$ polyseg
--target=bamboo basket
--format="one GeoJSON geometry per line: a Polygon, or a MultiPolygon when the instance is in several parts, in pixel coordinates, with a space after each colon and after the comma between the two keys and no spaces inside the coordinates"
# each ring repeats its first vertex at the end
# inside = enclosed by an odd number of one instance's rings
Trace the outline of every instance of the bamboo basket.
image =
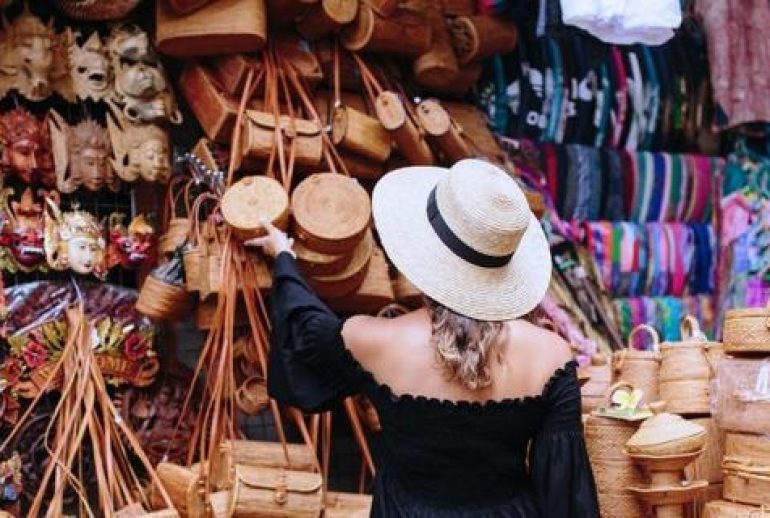
{"type": "Polygon", "coordinates": [[[601,517],[610,518],[645,518],[648,516],[643,506],[639,500],[629,492],[614,492],[610,493],[606,492],[598,491],[597,495],[601,517]]]}
{"type": "Polygon", "coordinates": [[[463,159],[472,157],[472,152],[467,142],[463,137],[462,130],[451,118],[448,113],[436,99],[426,99],[419,104],[417,110],[417,116],[428,137],[435,142],[447,163],[452,164],[463,159]]]}
{"type": "Polygon", "coordinates": [[[431,28],[426,19],[424,14],[420,11],[401,8],[388,17],[384,17],[379,14],[366,2],[360,2],[358,14],[354,22],[342,30],[341,37],[341,43],[347,49],[354,52],[363,52],[384,53],[411,56],[417,57],[427,52],[431,45],[431,28]]]}
{"type": "Polygon", "coordinates": [[[249,73],[258,74],[262,67],[262,62],[250,55],[244,54],[226,54],[228,55],[217,56],[208,60],[209,67],[208,69],[217,86],[230,96],[235,96],[239,98],[245,87],[247,78],[249,73]]]}
{"type": "Polygon", "coordinates": [[[278,138],[282,139],[285,149],[289,149],[294,146],[293,150],[295,162],[298,166],[318,167],[321,163],[323,152],[323,144],[322,129],[317,122],[304,119],[294,118],[284,115],[278,117],[270,113],[257,110],[247,110],[245,115],[240,149],[244,156],[267,161],[273,153],[276,146],[278,138]]]}
{"type": "MultiPolygon", "coordinates": [[[[157,474],[169,495],[174,506],[182,516],[201,518],[206,517],[206,508],[199,471],[197,468],[184,467],[171,463],[161,462],[156,467],[157,474]]],[[[154,507],[163,507],[163,501],[158,491],[153,488],[150,496],[154,507]]]]}
{"type": "Polygon", "coordinates": [[[511,52],[515,49],[518,39],[518,34],[516,28],[511,22],[484,15],[477,15],[473,16],[461,16],[455,19],[451,28],[453,46],[459,63],[463,65],[473,61],[479,61],[498,54],[505,54],[511,52]]]}
{"type": "MultiPolygon", "coordinates": [[[[463,128],[464,134],[469,137],[471,146],[475,155],[483,156],[488,160],[498,164],[505,165],[506,156],[488,125],[485,116],[475,106],[466,103],[452,102],[443,102],[442,106],[449,112],[451,118],[456,121],[459,127],[463,128]]],[[[462,67],[463,73],[468,73],[475,67],[462,67]]]]}
{"type": "Polygon", "coordinates": [[[595,468],[603,461],[627,461],[629,465],[633,465],[625,450],[625,445],[638,428],[639,423],[589,415],[586,420],[585,427],[585,437],[588,454],[595,468]]]}
{"type": "Polygon", "coordinates": [[[700,492],[696,499],[685,507],[685,511],[684,518],[703,518],[705,511],[705,507],[708,503],[721,500],[723,492],[723,485],[720,483],[710,483],[705,489],[700,492]]]}
{"type": "Polygon", "coordinates": [[[722,467],[722,463],[725,452],[725,434],[718,428],[714,419],[709,417],[695,418],[689,420],[702,426],[706,431],[706,443],[702,454],[696,458],[694,462],[684,470],[687,479],[692,481],[699,480],[705,480],[711,483],[721,483],[723,479],[722,467]]]}
{"type": "Polygon", "coordinates": [[[350,253],[361,243],[368,230],[371,216],[371,205],[368,194],[357,181],[346,176],[327,173],[310,175],[295,188],[291,200],[291,209],[294,219],[295,233],[304,246],[315,251],[333,255],[350,253]]]}
{"type": "Polygon", "coordinates": [[[266,16],[264,0],[218,0],[207,5],[200,9],[185,15],[179,15],[169,8],[166,2],[156,2],[156,45],[160,52],[173,57],[180,58],[247,52],[252,52],[261,49],[265,44],[267,35],[266,16]]]}
{"type": "Polygon", "coordinates": [[[750,506],[722,500],[718,500],[707,503],[705,506],[702,517],[705,518],[770,518],[770,510],[765,510],[760,507],[750,506]]]}
{"type": "Polygon", "coordinates": [[[374,240],[370,232],[355,249],[350,263],[342,272],[334,275],[309,277],[307,281],[320,298],[327,299],[334,299],[347,296],[352,294],[361,288],[367,276],[369,266],[374,250],[374,240]]]}
{"type": "Polygon", "coordinates": [[[770,363],[763,360],[725,358],[719,363],[716,405],[715,413],[720,427],[728,431],[758,434],[770,434],[770,363]]]}
{"type": "Polygon", "coordinates": [[[441,76],[428,75],[422,77],[420,84],[427,90],[432,93],[442,96],[442,99],[454,99],[460,102],[479,81],[483,72],[483,65],[480,61],[479,63],[469,63],[459,67],[459,71],[441,76]]]}
{"type": "Polygon", "coordinates": [[[402,100],[394,91],[382,91],[375,101],[375,111],[380,122],[392,136],[401,154],[413,165],[434,165],[435,161],[433,154],[425,139],[424,134],[407,112],[402,100]]]}
{"type": "Polygon", "coordinates": [[[388,265],[384,253],[380,248],[375,246],[368,266],[366,275],[360,287],[352,294],[337,298],[330,298],[326,301],[334,311],[342,313],[374,313],[395,301],[395,297],[388,270],[388,265]]]}
{"type": "Polygon", "coordinates": [[[229,515],[235,518],[281,518],[285,517],[308,518],[320,517],[323,507],[322,476],[318,473],[289,470],[282,468],[270,468],[262,466],[235,465],[234,480],[229,515]]]}
{"type": "Polygon", "coordinates": [[[313,451],[306,444],[294,444],[290,443],[286,445],[288,453],[288,467],[286,461],[282,443],[277,442],[253,441],[245,440],[226,441],[220,445],[220,455],[219,462],[214,465],[215,470],[211,475],[215,486],[219,489],[228,489],[232,487],[235,465],[252,466],[262,466],[276,468],[287,467],[292,470],[299,471],[312,471],[316,465],[316,460],[313,455],[313,451]]]}
{"type": "Polygon", "coordinates": [[[265,379],[260,374],[247,378],[236,391],[235,397],[237,405],[241,411],[248,415],[257,415],[269,407],[270,402],[265,379]]]}
{"type": "Polygon", "coordinates": [[[725,442],[724,449],[726,459],[740,459],[749,464],[770,467],[770,437],[763,435],[757,435],[728,432],[725,436],[725,442]]]}
{"type": "Polygon", "coordinates": [[[343,272],[352,259],[352,254],[326,254],[314,251],[306,247],[300,241],[296,241],[292,249],[296,255],[298,265],[302,273],[307,276],[315,276],[333,275],[343,272]]]}
{"type": "Polygon", "coordinates": [[[328,492],[326,498],[326,502],[324,510],[324,518],[367,518],[370,516],[372,504],[372,496],[363,494],[328,492]]]}
{"type": "Polygon", "coordinates": [[[379,162],[386,162],[391,153],[392,144],[390,135],[377,119],[368,115],[349,106],[340,106],[334,109],[332,120],[332,139],[334,144],[371,160],[379,162]]]}
{"type": "Polygon", "coordinates": [[[452,44],[452,39],[441,6],[436,2],[430,2],[426,7],[426,13],[432,36],[430,48],[413,62],[413,73],[416,80],[419,84],[429,86],[433,84],[446,84],[447,79],[452,77],[459,72],[459,68],[452,44]]]}
{"type": "Polygon", "coordinates": [[[178,84],[180,89],[197,120],[208,138],[218,143],[229,144],[236,121],[238,106],[238,101],[232,95],[228,94],[207,69],[200,64],[192,62],[185,65],[180,74],[178,84]]]}
{"type": "Polygon", "coordinates": [[[136,302],[136,311],[154,320],[169,321],[179,321],[184,319],[193,309],[192,303],[185,287],[166,283],[149,274],[145,279],[136,302]]]}
{"type": "Polygon", "coordinates": [[[656,402],[659,397],[658,393],[660,357],[658,335],[654,328],[643,324],[635,328],[628,337],[629,348],[615,352],[612,357],[613,381],[623,380],[642,390],[643,390],[646,403],[656,402]],[[647,332],[653,339],[653,351],[642,351],[630,348],[633,341],[634,336],[641,332],[647,332]]]}
{"type": "Polygon", "coordinates": [[[725,468],[724,473],[724,498],[729,501],[752,505],[770,506],[770,471],[766,471],[762,473],[757,473],[738,469],[734,470],[725,468]]]}
{"type": "Polygon", "coordinates": [[[221,205],[222,216],[238,239],[247,240],[262,236],[265,232],[261,220],[271,221],[274,225],[285,230],[288,226],[289,212],[289,199],[282,185],[277,181],[266,176],[247,176],[238,181],[226,190],[222,198],[221,205]]]}
{"type": "Polygon", "coordinates": [[[725,315],[723,334],[723,341],[726,353],[770,353],[770,307],[760,308],[733,309],[727,311],[725,315]]]}
{"type": "Polygon", "coordinates": [[[358,12],[359,0],[322,0],[316,3],[299,18],[296,24],[297,31],[307,40],[315,40],[334,32],[338,31],[345,25],[353,22],[358,12]]]}
{"type": "Polygon", "coordinates": [[[581,388],[581,407],[583,413],[588,413],[600,407],[606,400],[607,393],[612,383],[612,370],[608,362],[605,359],[605,363],[600,365],[592,365],[586,368],[589,375],[589,379],[581,388]]]}

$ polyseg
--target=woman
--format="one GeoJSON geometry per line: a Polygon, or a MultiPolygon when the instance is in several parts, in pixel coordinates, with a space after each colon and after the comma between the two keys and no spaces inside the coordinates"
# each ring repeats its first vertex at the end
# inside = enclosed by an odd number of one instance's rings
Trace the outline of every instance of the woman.
{"type": "Polygon", "coordinates": [[[268,224],[269,235],[253,242],[276,259],[272,298],[273,330],[268,389],[280,401],[311,411],[325,410],[342,398],[358,392],[366,393],[377,409],[382,424],[372,515],[389,517],[472,516],[561,518],[598,516],[595,486],[582,435],[580,396],[575,364],[567,345],[558,337],[519,318],[534,310],[549,285],[551,265],[548,243],[522,192],[511,178],[497,167],[479,160],[463,160],[448,170],[435,167],[412,167],[394,171],[381,179],[373,194],[373,218],[382,244],[393,264],[426,295],[427,307],[394,319],[357,316],[341,321],[317,298],[299,274],[291,250],[292,240],[268,224]]]}

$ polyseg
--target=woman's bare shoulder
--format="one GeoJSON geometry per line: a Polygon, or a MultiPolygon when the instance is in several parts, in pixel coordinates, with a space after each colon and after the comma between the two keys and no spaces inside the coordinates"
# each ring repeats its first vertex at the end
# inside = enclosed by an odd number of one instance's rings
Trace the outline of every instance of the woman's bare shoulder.
{"type": "Polygon", "coordinates": [[[511,355],[510,359],[514,362],[525,362],[535,368],[536,377],[541,378],[546,381],[552,376],[554,372],[563,367],[575,357],[568,343],[557,334],[528,322],[524,320],[515,320],[508,323],[507,346],[507,354],[511,355]]]}
{"type": "Polygon", "coordinates": [[[342,332],[343,338],[346,346],[358,361],[366,365],[384,359],[390,354],[397,353],[397,349],[418,336],[430,333],[429,321],[423,311],[419,310],[394,318],[385,318],[362,315],[357,315],[346,320],[342,332]]]}

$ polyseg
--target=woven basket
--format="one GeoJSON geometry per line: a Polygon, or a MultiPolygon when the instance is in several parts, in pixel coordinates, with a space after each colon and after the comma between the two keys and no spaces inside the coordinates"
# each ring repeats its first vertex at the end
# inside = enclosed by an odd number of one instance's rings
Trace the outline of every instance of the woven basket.
{"type": "Polygon", "coordinates": [[[762,435],[754,435],[728,432],[725,436],[724,451],[726,459],[745,459],[745,462],[759,466],[770,466],[770,437],[762,435]]]}
{"type": "Polygon", "coordinates": [[[136,310],[140,313],[156,320],[175,321],[183,320],[191,312],[193,307],[187,291],[184,287],[166,283],[151,275],[147,275],[136,302],[136,310]]]}
{"type": "Polygon", "coordinates": [[[321,275],[333,275],[343,272],[352,259],[352,254],[324,254],[310,249],[306,247],[298,240],[294,245],[293,250],[297,257],[297,262],[300,269],[304,275],[308,276],[321,275]]]}
{"type": "Polygon", "coordinates": [[[696,458],[694,462],[686,468],[685,473],[688,480],[705,480],[711,483],[721,483],[723,479],[722,467],[722,463],[725,452],[725,434],[718,428],[714,419],[710,418],[695,418],[689,420],[702,426],[706,431],[707,436],[705,446],[702,454],[696,458]]]}
{"type": "Polygon", "coordinates": [[[324,518],[369,518],[371,513],[372,499],[372,495],[348,493],[330,492],[326,496],[326,504],[324,508],[324,518]]]}
{"type": "Polygon", "coordinates": [[[598,499],[601,517],[610,518],[644,518],[648,516],[641,502],[633,495],[629,492],[625,491],[619,492],[608,492],[598,491],[597,495],[598,499]]]}
{"type": "Polygon", "coordinates": [[[770,509],[764,510],[760,507],[750,506],[722,500],[718,500],[707,503],[704,509],[702,518],[770,518],[770,509]]]}
{"type": "Polygon", "coordinates": [[[638,428],[639,423],[589,415],[586,420],[585,427],[585,437],[588,454],[595,468],[597,462],[608,460],[631,462],[625,451],[625,445],[638,428]]]}
{"type": "Polygon", "coordinates": [[[187,238],[190,224],[189,218],[172,218],[168,223],[167,231],[159,238],[158,245],[159,250],[162,254],[169,255],[173,253],[175,249],[183,244],[187,238]]]}
{"type": "Polygon", "coordinates": [[[141,3],[141,0],[112,0],[108,1],[90,0],[56,0],[55,4],[63,13],[72,18],[80,20],[97,21],[118,20],[124,18],[135,8],[141,3]]]}
{"type": "Polygon", "coordinates": [[[743,470],[724,469],[724,498],[727,500],[745,504],[770,506],[770,473],[765,473],[761,474],[743,470]]]}
{"type": "Polygon", "coordinates": [[[703,518],[705,510],[705,507],[708,503],[721,500],[723,493],[723,485],[720,483],[710,483],[704,490],[700,491],[698,495],[694,501],[686,505],[685,510],[684,518],[703,518]]]}
{"type": "Polygon", "coordinates": [[[770,363],[763,360],[724,358],[719,364],[715,414],[721,428],[729,431],[758,434],[770,434],[770,363]]]}
{"type": "Polygon", "coordinates": [[[267,387],[264,377],[258,375],[249,377],[237,390],[235,397],[237,404],[241,411],[248,415],[257,415],[267,408],[271,402],[267,392],[267,387]]]}
{"type": "Polygon", "coordinates": [[[725,315],[723,334],[724,349],[728,353],[770,353],[770,308],[752,308],[728,310],[725,315]]]}
{"type": "Polygon", "coordinates": [[[261,220],[270,221],[279,228],[286,229],[288,225],[289,211],[289,203],[288,196],[282,185],[274,179],[264,176],[247,176],[238,181],[226,190],[222,198],[221,205],[222,216],[238,239],[247,240],[262,236],[265,232],[261,220]]]}
{"type": "Polygon", "coordinates": [[[605,361],[604,365],[591,365],[585,368],[589,376],[588,380],[581,388],[581,405],[583,413],[588,413],[600,407],[606,400],[607,392],[611,385],[612,377],[612,370],[609,364],[605,361]]]}
{"type": "Polygon", "coordinates": [[[351,261],[343,272],[334,275],[309,277],[308,282],[318,295],[322,298],[334,299],[352,294],[361,287],[366,278],[369,266],[374,250],[374,240],[370,232],[365,237],[355,249],[351,261]]]}
{"type": "Polygon", "coordinates": [[[358,313],[365,313],[372,314],[395,301],[392,283],[389,276],[387,261],[383,252],[380,248],[375,246],[367,269],[366,275],[360,287],[354,292],[346,296],[326,299],[327,303],[334,311],[347,314],[358,313]]]}
{"type": "Polygon", "coordinates": [[[647,403],[656,402],[659,398],[659,370],[660,366],[659,337],[654,328],[645,324],[635,327],[629,336],[628,341],[631,345],[635,335],[642,332],[648,333],[652,337],[653,351],[642,351],[630,348],[615,352],[612,357],[613,377],[613,382],[623,380],[642,390],[647,403]]]}

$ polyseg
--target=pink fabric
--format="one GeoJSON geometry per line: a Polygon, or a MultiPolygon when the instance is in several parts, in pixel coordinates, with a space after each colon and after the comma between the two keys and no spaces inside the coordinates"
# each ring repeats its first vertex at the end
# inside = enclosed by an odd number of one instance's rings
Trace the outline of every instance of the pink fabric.
{"type": "Polygon", "coordinates": [[[701,18],[707,36],[711,78],[715,100],[727,117],[727,128],[753,121],[770,121],[770,103],[766,102],[770,83],[770,39],[767,32],[770,27],[770,3],[766,0],[697,0],[696,11],[701,18]]]}
{"type": "Polygon", "coordinates": [[[598,352],[598,346],[594,341],[586,337],[573,320],[558,304],[550,294],[547,294],[540,305],[541,308],[553,322],[560,334],[569,342],[578,346],[577,360],[582,367],[590,364],[591,357],[598,352]]]}

